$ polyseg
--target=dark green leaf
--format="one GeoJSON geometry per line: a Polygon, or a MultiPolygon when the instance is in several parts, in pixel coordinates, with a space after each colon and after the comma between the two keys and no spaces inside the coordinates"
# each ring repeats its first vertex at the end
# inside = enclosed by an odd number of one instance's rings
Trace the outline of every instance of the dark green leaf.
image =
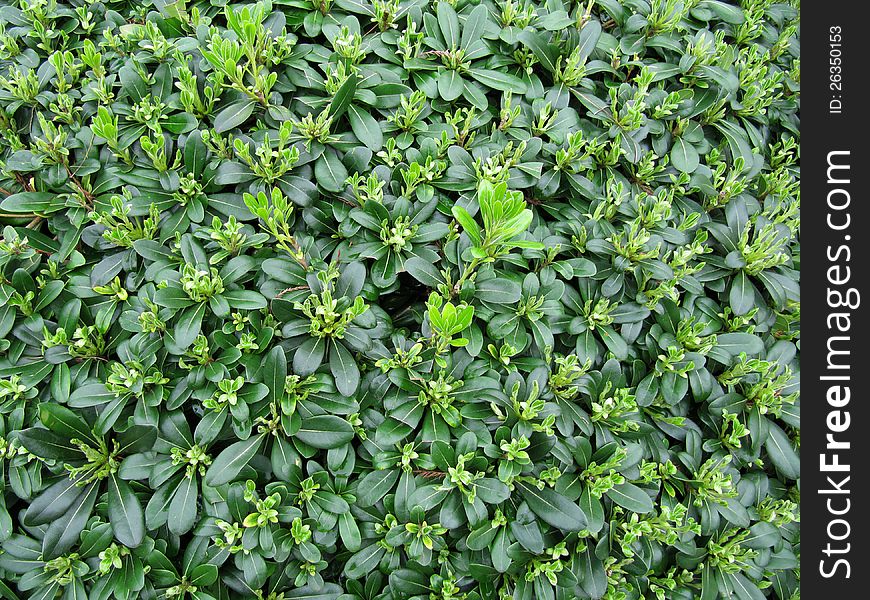
{"type": "Polygon", "coordinates": [[[262,436],[252,436],[246,440],[238,441],[223,450],[214,460],[205,475],[205,483],[212,487],[224,484],[232,481],[257,452],[262,441],[262,436]]]}
{"type": "Polygon", "coordinates": [[[127,482],[123,481],[113,474],[108,479],[108,514],[116,539],[129,548],[139,547],[145,536],[144,512],[140,503],[127,482]]]}
{"type": "Polygon", "coordinates": [[[399,477],[399,471],[392,469],[393,470],[374,471],[369,473],[360,480],[356,493],[357,499],[357,504],[362,507],[372,506],[394,487],[399,477]]]}
{"type": "Polygon", "coordinates": [[[296,438],[312,447],[324,449],[337,448],[350,441],[354,436],[354,428],[344,419],[331,415],[321,415],[303,419],[302,425],[295,435],[296,438]]]}
{"type": "Polygon", "coordinates": [[[553,490],[546,488],[540,490],[525,483],[519,483],[518,488],[522,496],[528,503],[530,509],[545,522],[556,528],[565,531],[580,531],[586,527],[588,520],[579,506],[553,490]]]}
{"type": "Polygon", "coordinates": [[[226,132],[239,126],[245,122],[253,113],[255,105],[252,100],[242,100],[229,105],[218,113],[214,120],[214,129],[219,133],[226,132]]]}
{"type": "Polygon", "coordinates": [[[629,511],[642,514],[651,512],[655,509],[653,502],[649,495],[640,488],[630,483],[617,484],[605,493],[613,501],[629,511]]]}

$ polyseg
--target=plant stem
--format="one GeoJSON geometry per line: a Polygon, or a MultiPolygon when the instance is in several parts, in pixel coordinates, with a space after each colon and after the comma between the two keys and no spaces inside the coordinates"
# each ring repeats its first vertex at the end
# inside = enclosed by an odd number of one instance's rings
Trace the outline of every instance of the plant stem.
{"type": "Polygon", "coordinates": [[[466,268],[464,272],[460,278],[454,286],[453,291],[454,294],[458,293],[462,286],[465,282],[473,273],[480,263],[480,259],[474,258],[470,264],[466,268]]]}

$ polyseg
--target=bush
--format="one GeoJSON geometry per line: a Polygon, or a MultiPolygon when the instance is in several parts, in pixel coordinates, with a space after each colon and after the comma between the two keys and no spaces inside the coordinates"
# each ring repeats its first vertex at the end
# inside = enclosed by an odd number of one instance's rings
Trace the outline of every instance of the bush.
{"type": "Polygon", "coordinates": [[[255,4],[169,0],[12,0],[0,9],[0,219],[0,543],[0,597],[11,598],[492,599],[799,598],[799,422],[798,381],[799,313],[799,81],[798,2],[689,0],[439,0],[263,0],[255,4]]]}

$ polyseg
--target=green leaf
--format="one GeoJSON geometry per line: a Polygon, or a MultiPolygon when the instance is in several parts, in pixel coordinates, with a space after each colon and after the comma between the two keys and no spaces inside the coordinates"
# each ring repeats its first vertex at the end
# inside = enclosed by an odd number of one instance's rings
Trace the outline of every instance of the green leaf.
{"type": "Polygon", "coordinates": [[[108,514],[116,539],[129,548],[136,548],[143,542],[145,535],[144,513],[140,503],[127,482],[120,479],[113,473],[108,479],[108,514]]]}
{"type": "Polygon", "coordinates": [[[222,451],[213,461],[206,473],[204,481],[207,485],[215,487],[232,481],[254,456],[257,452],[262,441],[263,437],[259,435],[233,443],[222,451]]]}
{"type": "Polygon", "coordinates": [[[601,559],[594,554],[595,548],[587,545],[586,551],[579,556],[581,577],[579,577],[581,584],[581,589],[587,593],[590,597],[599,598],[604,595],[608,587],[608,576],[601,559]]]}
{"type": "Polygon", "coordinates": [[[183,535],[192,529],[195,523],[197,514],[198,488],[196,477],[189,477],[184,476],[175,492],[169,505],[167,525],[170,531],[176,535],[183,535]]]}
{"type": "Polygon", "coordinates": [[[436,10],[437,17],[441,32],[448,50],[459,48],[460,36],[460,28],[458,16],[452,6],[448,2],[438,3],[436,10]]]}
{"type": "Polygon", "coordinates": [[[206,306],[203,302],[182,311],[177,318],[173,334],[174,339],[177,345],[182,348],[186,348],[192,344],[200,333],[203,319],[205,314],[206,306]]]}
{"type": "MultiPolygon", "coordinates": [[[[98,441],[92,432],[90,427],[84,419],[68,408],[59,404],[46,402],[39,405],[39,419],[48,429],[62,436],[90,441],[96,445],[98,441]]],[[[107,391],[103,385],[99,384],[96,389],[100,391],[107,391]]]]}
{"type": "Polygon", "coordinates": [[[595,533],[599,532],[604,527],[605,518],[604,509],[600,500],[593,495],[591,489],[587,486],[583,490],[578,502],[581,508],[587,516],[588,521],[587,528],[590,532],[595,533]]]}
{"type": "Polygon", "coordinates": [[[654,505],[652,500],[649,495],[640,488],[629,482],[624,482],[626,483],[618,484],[606,492],[606,495],[617,504],[632,512],[644,514],[654,511],[654,505]]]}
{"type": "Polygon", "coordinates": [[[508,552],[511,544],[507,529],[502,526],[498,531],[490,547],[490,552],[492,559],[494,568],[500,573],[506,573],[510,567],[512,560],[508,552]]]}
{"type": "Polygon", "coordinates": [[[475,287],[475,297],[484,302],[488,302],[496,304],[514,304],[519,302],[522,292],[520,285],[511,280],[498,277],[476,282],[475,287]]]}
{"type": "Polygon", "coordinates": [[[231,130],[243,124],[253,114],[255,103],[251,100],[242,100],[229,105],[218,113],[214,120],[214,128],[216,132],[223,133],[231,130]]]}
{"type": "Polygon", "coordinates": [[[731,283],[729,297],[729,302],[733,311],[737,315],[743,315],[749,312],[755,305],[755,289],[745,272],[741,270],[736,273],[731,283]]]}
{"type": "Polygon", "coordinates": [[[306,376],[314,373],[322,363],[326,347],[325,341],[321,338],[309,338],[295,350],[293,361],[293,371],[299,375],[306,376]]]}
{"type": "Polygon", "coordinates": [[[550,12],[539,21],[540,26],[549,31],[558,31],[564,29],[569,26],[574,24],[575,22],[565,10],[558,10],[550,12]]]}
{"type": "Polygon", "coordinates": [[[359,140],[368,148],[374,152],[378,151],[382,148],[384,143],[383,134],[379,124],[371,115],[370,113],[352,105],[348,109],[348,120],[352,130],[359,140]]]}
{"type": "Polygon", "coordinates": [[[774,547],[782,538],[780,531],[774,524],[763,521],[759,521],[750,527],[750,532],[751,536],[741,543],[742,546],[755,549],[761,549],[774,547]]]}
{"type": "Polygon", "coordinates": [[[412,257],[404,262],[405,271],[409,273],[414,279],[433,289],[443,282],[443,278],[434,265],[418,257],[412,257]]]}
{"type": "Polygon", "coordinates": [[[47,307],[61,294],[65,287],[64,282],[55,280],[47,282],[42,288],[33,310],[40,311],[47,307]]]}
{"type": "Polygon", "coordinates": [[[510,491],[504,483],[494,478],[484,478],[475,482],[475,488],[477,492],[477,496],[485,503],[490,504],[499,504],[507,500],[510,496],[510,491]]]}
{"type": "Polygon", "coordinates": [[[441,98],[447,101],[452,101],[458,98],[462,95],[464,88],[464,83],[460,75],[455,70],[446,70],[440,74],[437,81],[438,89],[441,98]]]}
{"type": "Polygon", "coordinates": [[[764,347],[762,340],[757,336],[753,334],[743,333],[726,333],[717,335],[717,350],[728,352],[735,356],[742,352],[745,352],[750,355],[757,354],[763,351],[764,347]]]}
{"type": "Polygon", "coordinates": [[[283,347],[279,346],[275,346],[267,355],[263,365],[263,382],[270,391],[266,398],[269,403],[281,401],[285,394],[285,382],[288,372],[287,368],[288,364],[283,347]]]}
{"type": "Polygon", "coordinates": [[[360,481],[355,493],[357,498],[357,505],[364,508],[372,506],[384,497],[385,494],[392,490],[399,478],[399,471],[394,469],[389,470],[375,471],[366,474],[360,481]]]}
{"type": "Polygon", "coordinates": [[[188,113],[177,113],[167,117],[161,124],[163,128],[164,128],[171,133],[176,135],[189,132],[196,128],[198,122],[194,116],[188,113]]]}
{"type": "Polygon", "coordinates": [[[22,446],[31,453],[43,459],[66,461],[83,458],[79,448],[71,442],[69,438],[46,429],[34,428],[29,428],[18,433],[18,439],[22,446]]]}
{"type": "Polygon", "coordinates": [[[64,206],[62,199],[56,194],[44,192],[20,192],[20,193],[9,195],[0,203],[0,211],[14,213],[46,213],[61,210],[64,206]]]}
{"type": "Polygon", "coordinates": [[[66,514],[69,509],[79,498],[84,492],[83,488],[77,485],[78,479],[63,477],[60,480],[51,485],[32,501],[27,508],[23,521],[26,525],[43,525],[51,522],[66,514]]]}
{"type": "Polygon", "coordinates": [[[486,5],[482,4],[478,4],[470,13],[463,24],[462,29],[461,41],[460,46],[467,51],[473,43],[481,39],[488,23],[488,11],[486,5]]]}
{"type": "Polygon", "coordinates": [[[489,546],[492,541],[494,540],[499,529],[491,526],[491,523],[486,522],[483,526],[479,527],[471,532],[465,542],[472,551],[479,551],[489,546]]]}
{"type": "Polygon", "coordinates": [[[358,526],[351,512],[345,512],[339,516],[339,533],[342,541],[345,547],[352,552],[359,551],[362,541],[361,534],[358,526]]]}
{"type": "Polygon", "coordinates": [[[624,360],[628,357],[628,346],[624,339],[612,328],[608,326],[599,326],[597,329],[602,340],[607,347],[614,355],[617,359],[624,360]]]}
{"type": "Polygon", "coordinates": [[[548,488],[540,489],[520,481],[517,486],[522,496],[527,502],[530,509],[545,522],[555,528],[565,531],[581,531],[587,526],[587,517],[579,506],[553,490],[548,488]]]}
{"type": "Polygon", "coordinates": [[[42,541],[43,559],[48,560],[62,556],[79,541],[79,535],[85,527],[95,504],[99,491],[99,484],[93,483],[87,486],[82,494],[76,499],[65,513],[51,523],[46,530],[42,541]]]}
{"type": "Polygon", "coordinates": [[[184,145],[184,163],[186,170],[196,178],[201,177],[205,168],[208,151],[202,139],[201,131],[193,131],[187,138],[184,145]]]}
{"type": "Polygon", "coordinates": [[[535,57],[547,72],[556,73],[557,69],[557,62],[559,57],[558,52],[554,47],[546,42],[543,35],[530,29],[524,29],[518,36],[519,40],[532,51],[535,57]]]}
{"type": "Polygon", "coordinates": [[[268,302],[260,293],[249,290],[231,290],[222,293],[223,298],[227,300],[233,310],[258,310],[268,307],[268,302]]]}
{"type": "Polygon", "coordinates": [[[470,238],[473,243],[477,245],[481,244],[482,240],[480,227],[464,208],[455,205],[452,209],[452,214],[460,224],[465,232],[470,238]]]}
{"type": "Polygon", "coordinates": [[[602,29],[601,25],[598,21],[593,19],[586,22],[581,29],[577,45],[579,49],[579,55],[582,60],[586,59],[593,53],[602,33],[602,29]]]}
{"type": "Polygon", "coordinates": [[[468,70],[470,77],[476,81],[490,88],[504,92],[510,92],[518,94],[526,94],[528,88],[526,84],[522,79],[510,74],[488,69],[472,68],[468,70]]]}
{"type": "Polygon", "coordinates": [[[426,575],[418,570],[402,568],[395,570],[390,573],[390,587],[401,593],[404,597],[411,598],[426,594],[429,589],[431,584],[427,579],[426,575]]]}
{"type": "Polygon", "coordinates": [[[332,415],[320,415],[303,419],[301,428],[296,432],[295,437],[306,444],[315,448],[323,449],[338,448],[352,440],[355,434],[353,427],[345,419],[332,415]]]}
{"type": "Polygon", "coordinates": [[[336,119],[342,115],[350,107],[357,89],[358,78],[355,72],[351,72],[333,97],[329,109],[329,115],[336,119]]]}
{"type": "Polygon", "coordinates": [[[314,170],[317,183],[324,189],[330,192],[338,193],[345,189],[345,181],[348,175],[347,171],[345,167],[333,151],[327,150],[316,160],[314,170]]]}
{"type": "Polygon", "coordinates": [[[696,149],[681,137],[677,137],[675,141],[670,154],[670,162],[676,169],[682,172],[691,174],[697,169],[700,163],[700,158],[696,149]]]}
{"type": "Polygon", "coordinates": [[[282,592],[286,600],[336,600],[342,595],[343,591],[341,587],[334,583],[325,583],[316,587],[308,585],[296,588],[286,592],[282,592]]]}
{"type": "Polygon", "coordinates": [[[213,564],[201,564],[193,568],[190,575],[190,583],[195,586],[208,586],[213,584],[217,580],[219,573],[217,566],[213,564]]]}
{"type": "Polygon", "coordinates": [[[329,359],[330,369],[333,375],[336,387],[341,394],[345,396],[353,396],[357,389],[359,384],[360,376],[359,369],[352,355],[344,346],[341,342],[334,341],[330,347],[329,359]]]}
{"type": "Polygon", "coordinates": [[[759,589],[758,585],[740,573],[727,573],[726,577],[730,584],[735,596],[740,600],[764,600],[767,596],[759,589]]]}
{"type": "Polygon", "coordinates": [[[385,553],[387,551],[377,544],[373,543],[358,551],[348,559],[344,566],[343,572],[346,577],[350,579],[359,579],[363,577],[374,570],[385,553]]]}
{"type": "Polygon", "coordinates": [[[764,446],[773,464],[782,475],[790,479],[795,480],[800,477],[800,460],[792,445],[792,442],[779,426],[774,423],[769,423],[768,435],[765,439],[764,446]]]}
{"type": "Polygon", "coordinates": [[[77,388],[71,392],[68,404],[72,408],[84,408],[106,404],[114,400],[116,397],[115,393],[109,391],[103,383],[90,383],[77,388]]]}

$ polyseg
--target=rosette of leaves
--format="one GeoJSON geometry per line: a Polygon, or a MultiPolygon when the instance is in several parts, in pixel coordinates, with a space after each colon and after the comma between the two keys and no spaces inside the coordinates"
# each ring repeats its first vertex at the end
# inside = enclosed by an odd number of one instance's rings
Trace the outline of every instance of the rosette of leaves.
{"type": "MultiPolygon", "coordinates": [[[[145,589],[146,574],[151,568],[150,561],[159,547],[165,547],[165,543],[156,543],[152,538],[146,538],[141,545],[131,549],[114,541],[112,525],[95,516],[90,518],[80,537],[79,552],[47,560],[40,539],[44,532],[37,529],[32,532],[33,537],[17,533],[4,544],[4,554],[0,559],[2,568],[25,579],[25,584],[18,588],[24,592],[35,590],[34,594],[45,594],[40,597],[83,594],[87,593],[86,582],[96,575],[98,579],[89,592],[100,597],[122,596],[129,593],[138,593],[145,589]]],[[[4,584],[0,589],[11,595],[12,591],[4,584]]]]}
{"type": "Polygon", "coordinates": [[[240,310],[257,310],[266,307],[266,299],[259,293],[241,288],[235,289],[228,288],[245,274],[243,261],[229,262],[220,270],[210,265],[202,248],[190,235],[181,238],[180,248],[183,261],[176,271],[168,269],[161,271],[166,286],[158,289],[154,295],[154,303],[174,311],[172,336],[176,353],[180,354],[194,342],[202,330],[203,322],[207,317],[225,318],[230,315],[231,307],[240,310]]]}
{"type": "Polygon", "coordinates": [[[209,428],[210,421],[203,421],[206,425],[192,433],[182,412],[172,412],[162,418],[157,441],[152,448],[125,457],[119,468],[119,476],[127,481],[146,480],[154,493],[145,505],[145,520],[150,530],[166,525],[173,534],[182,535],[191,530],[197,521],[200,503],[199,494],[206,492],[202,484],[202,478],[212,461],[208,447],[211,442],[209,428]]]}
{"type": "Polygon", "coordinates": [[[461,225],[471,244],[463,251],[460,257],[469,262],[462,277],[457,281],[456,288],[461,288],[462,283],[470,277],[479,265],[491,263],[507,255],[515,248],[541,249],[542,245],[538,242],[519,239],[531,223],[533,216],[520,192],[508,190],[506,183],[502,182],[496,185],[484,180],[480,186],[478,192],[478,203],[483,223],[483,228],[474,220],[467,209],[457,206],[452,211],[453,215],[461,225]]]}
{"type": "Polygon", "coordinates": [[[483,6],[476,7],[467,14],[462,22],[452,6],[446,3],[436,9],[435,13],[423,18],[423,45],[428,49],[413,58],[406,58],[403,65],[414,75],[416,86],[424,90],[427,86],[436,85],[439,97],[446,102],[451,102],[462,96],[479,110],[485,110],[487,105],[485,92],[486,88],[523,94],[527,91],[526,83],[520,78],[506,70],[491,69],[492,63],[488,59],[493,53],[485,39],[485,34],[491,34],[487,8],[483,6]],[[436,70],[434,76],[424,72],[429,70],[436,70]],[[418,74],[420,69],[425,73],[418,74]]]}
{"type": "Polygon", "coordinates": [[[560,302],[564,289],[564,284],[559,280],[554,279],[548,283],[543,283],[537,275],[529,274],[523,280],[520,300],[514,305],[494,303],[490,307],[493,314],[488,317],[483,312],[482,317],[487,323],[486,334],[494,341],[493,350],[497,347],[509,347],[512,352],[521,352],[528,348],[532,339],[539,350],[543,352],[554,347],[554,338],[549,321],[551,316],[558,316],[561,312],[560,302]]]}
{"type": "MultiPolygon", "coordinates": [[[[310,541],[311,535],[310,527],[302,522],[302,512],[292,504],[290,494],[285,486],[270,484],[262,493],[257,490],[254,482],[249,480],[245,483],[234,483],[228,490],[225,514],[213,520],[209,529],[218,547],[231,556],[234,563],[240,571],[247,573],[256,587],[265,585],[269,573],[264,559],[272,559],[288,563],[288,571],[307,561],[314,563],[320,562],[320,553],[310,541]]],[[[305,573],[298,585],[304,585],[305,573]]]]}
{"type": "Polygon", "coordinates": [[[115,538],[129,548],[138,547],[145,538],[144,516],[141,505],[132,487],[121,478],[118,472],[122,458],[151,446],[156,438],[156,431],[152,426],[131,425],[115,435],[108,436],[97,434],[83,417],[58,404],[47,403],[40,405],[40,421],[45,427],[31,427],[20,431],[17,437],[21,445],[31,454],[53,466],[54,480],[29,506],[23,519],[34,526],[47,525],[42,542],[42,555],[46,560],[61,557],[78,542],[98,499],[105,493],[108,500],[108,516],[115,538]]]}
{"type": "MultiPolygon", "coordinates": [[[[575,342],[574,351],[582,362],[588,359],[595,361],[601,357],[604,349],[620,359],[627,359],[629,348],[623,337],[612,326],[616,318],[613,314],[620,305],[601,295],[599,291],[586,280],[573,289],[567,287],[561,300],[566,307],[562,314],[560,332],[564,331],[571,335],[575,342]],[[591,298],[590,293],[599,295],[591,298]]],[[[627,318],[641,320],[644,309],[630,311],[627,318]]]]}
{"type": "Polygon", "coordinates": [[[413,258],[417,264],[423,263],[434,264],[437,260],[437,254],[432,243],[445,238],[450,230],[448,224],[443,222],[427,222],[435,213],[435,201],[414,207],[414,212],[408,200],[397,198],[390,209],[376,201],[369,201],[361,208],[352,210],[349,217],[368,232],[357,244],[354,249],[361,256],[374,260],[370,270],[373,283],[380,288],[394,288],[398,274],[406,270],[406,261],[413,258]]]}
{"type": "Polygon", "coordinates": [[[297,295],[301,300],[292,301],[287,297],[275,299],[272,304],[276,317],[285,323],[282,331],[285,336],[294,340],[299,344],[294,353],[293,372],[303,377],[313,374],[327,360],[338,391],[347,396],[353,395],[359,385],[360,371],[353,353],[367,353],[372,347],[372,340],[380,337],[383,326],[360,295],[365,282],[366,270],[360,263],[353,263],[341,269],[332,266],[308,276],[306,289],[301,290],[305,295],[297,295]]]}

